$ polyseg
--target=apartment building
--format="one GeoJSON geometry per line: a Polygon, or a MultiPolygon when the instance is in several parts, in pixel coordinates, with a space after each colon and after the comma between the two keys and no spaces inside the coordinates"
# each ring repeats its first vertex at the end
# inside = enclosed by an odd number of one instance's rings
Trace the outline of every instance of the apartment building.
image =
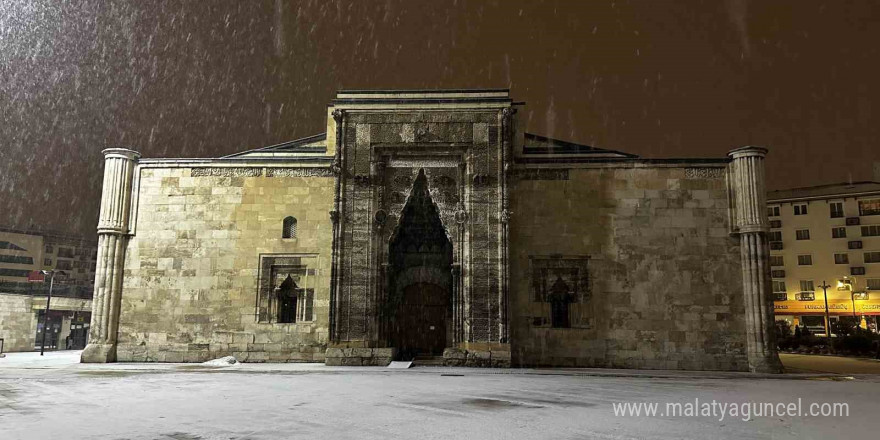
{"type": "Polygon", "coordinates": [[[62,233],[33,230],[19,230],[0,227],[0,336],[4,351],[25,351],[38,349],[44,340],[42,332],[46,331],[45,343],[47,349],[83,348],[87,341],[96,263],[96,242],[62,233]],[[28,276],[32,271],[56,269],[64,272],[64,276],[59,276],[53,287],[50,311],[45,315],[49,284],[28,282],[28,276]]]}
{"type": "Polygon", "coordinates": [[[786,320],[792,326],[804,326],[816,333],[825,334],[826,297],[827,311],[832,330],[835,321],[842,319],[858,321],[863,328],[878,332],[878,316],[880,312],[880,182],[866,181],[772,191],[768,193],[768,214],[770,222],[770,259],[776,320],[786,320]]]}

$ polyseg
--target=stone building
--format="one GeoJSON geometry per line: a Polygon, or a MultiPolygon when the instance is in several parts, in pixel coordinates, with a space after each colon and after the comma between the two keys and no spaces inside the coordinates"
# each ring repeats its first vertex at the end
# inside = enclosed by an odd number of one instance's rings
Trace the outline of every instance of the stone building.
{"type": "Polygon", "coordinates": [[[330,365],[382,365],[398,357],[441,356],[447,365],[498,366],[582,366],[631,368],[779,371],[779,364],[769,330],[772,321],[763,162],[766,149],[746,146],[718,159],[650,159],[529,134],[507,90],[340,91],[327,109],[327,133],[216,159],[145,159],[128,149],[107,149],[91,341],[83,355],[83,362],[138,361],[195,362],[229,354],[249,362],[322,361],[330,365]]]}

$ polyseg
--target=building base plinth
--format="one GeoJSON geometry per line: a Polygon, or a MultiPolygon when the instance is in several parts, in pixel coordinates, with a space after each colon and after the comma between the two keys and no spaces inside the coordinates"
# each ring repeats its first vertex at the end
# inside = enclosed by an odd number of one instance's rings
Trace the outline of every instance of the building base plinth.
{"type": "Polygon", "coordinates": [[[754,358],[749,361],[749,371],[755,373],[769,373],[774,374],[783,373],[784,369],[782,364],[777,354],[773,354],[768,356],[763,356],[759,358],[754,358]]]}
{"type": "Polygon", "coordinates": [[[90,343],[85,348],[81,356],[81,363],[111,363],[116,362],[117,346],[116,344],[94,344],[90,343]]]}
{"type": "Polygon", "coordinates": [[[328,348],[325,354],[325,365],[330,366],[386,366],[394,360],[397,355],[397,349],[392,347],[384,348],[328,348]]]}
{"type": "Polygon", "coordinates": [[[482,367],[507,368],[511,367],[511,356],[509,346],[504,347],[496,347],[501,349],[481,350],[477,349],[451,348],[445,349],[443,353],[444,365],[449,366],[482,367]]]}

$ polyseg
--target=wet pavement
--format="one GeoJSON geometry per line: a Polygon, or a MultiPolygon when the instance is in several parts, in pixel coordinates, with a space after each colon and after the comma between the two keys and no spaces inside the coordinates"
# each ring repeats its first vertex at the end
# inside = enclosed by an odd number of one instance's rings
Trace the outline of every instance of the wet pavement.
{"type": "Polygon", "coordinates": [[[437,439],[460,438],[498,439],[761,438],[837,438],[868,435],[880,429],[874,410],[880,386],[880,376],[788,375],[773,378],[743,375],[711,377],[683,372],[623,372],[618,376],[581,374],[574,370],[502,370],[423,368],[392,370],[380,368],[328,368],[318,364],[295,365],[251,364],[223,367],[171,364],[131,364],[85,365],[76,363],[76,352],[60,353],[41,359],[13,354],[0,362],[0,439],[88,438],[125,439],[262,439],[282,438],[380,439],[437,439]],[[797,402],[846,403],[850,415],[833,417],[794,416],[754,417],[747,421],[733,417],[668,415],[644,416],[615,414],[614,405],[622,403],[755,402],[787,403],[797,402]]]}
{"type": "Polygon", "coordinates": [[[870,374],[880,374],[880,360],[871,358],[861,358],[834,356],[794,354],[782,353],[780,357],[787,371],[793,373],[821,373],[855,375],[870,374]]]}

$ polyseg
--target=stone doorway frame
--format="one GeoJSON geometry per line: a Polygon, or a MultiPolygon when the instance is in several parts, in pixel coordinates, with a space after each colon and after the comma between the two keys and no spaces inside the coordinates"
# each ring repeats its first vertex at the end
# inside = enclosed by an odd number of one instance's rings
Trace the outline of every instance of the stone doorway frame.
{"type": "Polygon", "coordinates": [[[334,259],[331,290],[331,343],[327,353],[328,364],[380,364],[396,354],[381,323],[386,317],[381,312],[387,299],[389,240],[406,200],[400,193],[408,194],[418,169],[425,170],[432,196],[453,247],[452,340],[449,348],[462,351],[499,352],[501,362],[509,365],[507,275],[508,221],[507,172],[509,161],[511,108],[481,110],[395,111],[390,112],[338,110],[333,112],[337,130],[337,156],[334,167],[338,174],[336,205],[331,217],[334,221],[334,259]],[[401,142],[400,134],[412,133],[412,140],[401,142]],[[337,362],[337,357],[358,359],[337,362]]]}

